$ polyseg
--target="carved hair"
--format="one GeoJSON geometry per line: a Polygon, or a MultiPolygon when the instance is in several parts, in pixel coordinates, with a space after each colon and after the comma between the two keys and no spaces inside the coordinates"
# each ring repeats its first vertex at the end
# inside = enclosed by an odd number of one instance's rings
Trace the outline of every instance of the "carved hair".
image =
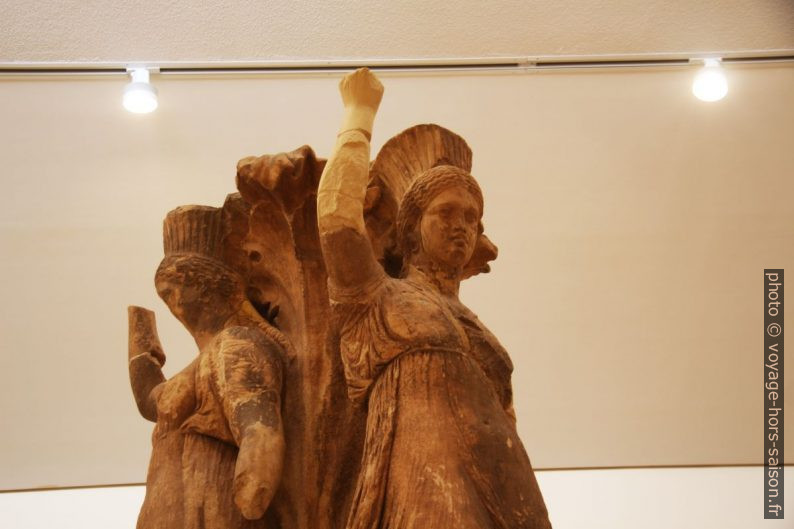
{"type": "MultiPolygon", "coordinates": [[[[191,288],[198,292],[200,310],[216,311],[222,307],[201,307],[201,303],[206,302],[209,295],[217,295],[228,302],[228,308],[236,311],[236,324],[256,327],[286,350],[291,352],[291,345],[284,335],[269,322],[265,321],[265,315],[258,313],[245,295],[245,281],[239,273],[227,265],[223,258],[224,225],[221,208],[191,205],[179,207],[168,213],[164,222],[164,248],[165,256],[155,274],[155,283],[165,282],[191,288]]],[[[158,290],[158,294],[168,303],[167,298],[158,290]]]]}
{"type": "Polygon", "coordinates": [[[155,275],[156,280],[168,280],[173,283],[192,287],[203,293],[217,292],[224,298],[231,300],[232,296],[243,287],[241,278],[222,261],[223,235],[222,212],[219,208],[193,205],[178,207],[167,214],[163,227],[164,257],[155,275]]]}
{"type": "Polygon", "coordinates": [[[156,281],[161,280],[167,280],[173,283],[196,288],[203,292],[216,292],[225,298],[231,298],[236,292],[241,291],[243,287],[242,280],[238,274],[220,261],[197,254],[171,254],[162,260],[155,276],[156,281]]]}
{"type": "MultiPolygon", "coordinates": [[[[473,176],[463,169],[449,165],[440,165],[427,170],[414,180],[406,192],[400,205],[396,223],[397,242],[405,260],[415,251],[414,235],[424,211],[438,194],[447,189],[454,187],[461,187],[467,190],[478,204],[480,217],[482,217],[483,207],[483,198],[481,189],[473,176]]],[[[482,233],[482,224],[478,230],[482,233]]]]}
{"type": "MultiPolygon", "coordinates": [[[[228,308],[236,311],[236,325],[255,326],[284,349],[290,356],[292,349],[292,345],[284,334],[264,319],[248,301],[243,292],[245,285],[240,275],[220,261],[197,254],[173,254],[164,258],[157,270],[155,277],[155,282],[166,281],[179,285],[188,286],[197,289],[203,297],[210,293],[219,294],[230,303],[228,308]],[[232,304],[236,300],[240,302],[239,307],[232,304]]],[[[217,310],[218,307],[207,307],[211,310],[217,310]]],[[[158,289],[158,293],[166,301],[158,289]]]]}

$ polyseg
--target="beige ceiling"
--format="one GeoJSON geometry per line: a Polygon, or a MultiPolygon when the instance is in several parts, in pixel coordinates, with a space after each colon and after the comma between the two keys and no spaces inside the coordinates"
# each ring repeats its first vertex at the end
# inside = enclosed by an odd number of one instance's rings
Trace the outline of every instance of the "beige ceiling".
{"type": "Polygon", "coordinates": [[[0,62],[177,62],[246,61],[403,58],[520,57],[526,56],[671,54],[700,52],[794,50],[794,3],[790,0],[587,0],[515,0],[495,2],[468,0],[429,2],[425,0],[385,0],[334,2],[232,0],[225,2],[203,0],[190,2],[139,0],[106,2],[79,0],[32,2],[28,0],[6,0],[0,3],[0,62]]]}

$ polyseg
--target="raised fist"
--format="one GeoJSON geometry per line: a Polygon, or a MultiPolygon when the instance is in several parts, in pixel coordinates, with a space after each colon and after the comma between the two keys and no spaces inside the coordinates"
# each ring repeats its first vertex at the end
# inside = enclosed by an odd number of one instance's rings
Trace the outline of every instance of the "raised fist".
{"type": "Polygon", "coordinates": [[[368,68],[364,67],[357,70],[345,76],[341,81],[339,88],[345,108],[354,107],[365,107],[377,111],[383,95],[384,90],[383,86],[377,78],[368,68]]]}

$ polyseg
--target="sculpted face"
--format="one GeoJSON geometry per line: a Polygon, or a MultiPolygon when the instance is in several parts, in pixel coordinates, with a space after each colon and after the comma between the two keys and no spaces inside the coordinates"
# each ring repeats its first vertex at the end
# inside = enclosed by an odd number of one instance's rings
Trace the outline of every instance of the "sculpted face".
{"type": "Polygon", "coordinates": [[[437,194],[423,213],[420,224],[420,229],[423,252],[433,261],[447,268],[460,269],[469,261],[473,253],[479,233],[479,225],[481,214],[478,203],[466,189],[461,187],[451,187],[437,194]]]}
{"type": "Polygon", "coordinates": [[[174,314],[191,332],[213,330],[224,322],[233,311],[238,301],[235,279],[221,269],[211,270],[213,268],[197,270],[196,264],[190,257],[174,259],[159,269],[154,280],[158,293],[174,314]]]}
{"type": "Polygon", "coordinates": [[[201,327],[202,313],[205,310],[201,307],[200,300],[200,294],[195,287],[185,285],[171,277],[159,278],[156,283],[156,287],[159,294],[177,318],[191,331],[197,330],[201,327]]]}

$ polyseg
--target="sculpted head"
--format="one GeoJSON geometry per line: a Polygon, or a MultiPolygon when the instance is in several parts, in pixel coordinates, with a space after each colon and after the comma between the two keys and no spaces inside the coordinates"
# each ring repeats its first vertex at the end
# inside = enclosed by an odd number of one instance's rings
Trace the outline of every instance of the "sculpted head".
{"type": "Polygon", "coordinates": [[[230,317],[238,311],[244,300],[243,285],[238,275],[222,263],[210,258],[195,254],[168,255],[160,264],[155,275],[155,284],[158,294],[173,313],[191,333],[202,332],[213,332],[219,330],[230,317]]]}
{"type": "Polygon", "coordinates": [[[443,164],[433,168],[420,175],[411,185],[404,195],[397,218],[397,230],[398,242],[405,260],[412,264],[426,262],[459,275],[472,258],[483,230],[481,221],[483,210],[482,192],[473,177],[463,169],[443,164]]]}
{"type": "Polygon", "coordinates": [[[216,332],[238,310],[245,298],[243,280],[223,262],[223,231],[222,213],[220,209],[206,206],[181,206],[168,213],[164,222],[164,249],[165,255],[155,275],[155,283],[158,293],[172,312],[192,334],[216,332]]]}

